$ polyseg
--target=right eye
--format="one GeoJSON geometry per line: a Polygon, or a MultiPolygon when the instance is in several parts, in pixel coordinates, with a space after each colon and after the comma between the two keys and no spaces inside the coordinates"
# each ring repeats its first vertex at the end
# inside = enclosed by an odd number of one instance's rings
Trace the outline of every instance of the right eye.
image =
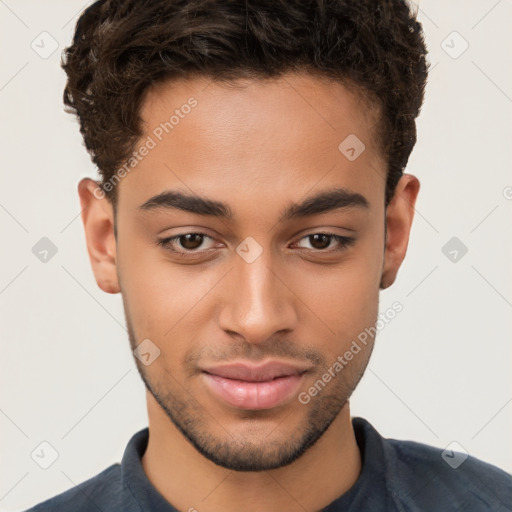
{"type": "Polygon", "coordinates": [[[200,232],[192,232],[188,233],[185,233],[162,239],[158,241],[158,245],[170,251],[178,254],[178,255],[186,257],[201,253],[209,249],[198,250],[206,239],[214,240],[210,236],[200,232]]]}

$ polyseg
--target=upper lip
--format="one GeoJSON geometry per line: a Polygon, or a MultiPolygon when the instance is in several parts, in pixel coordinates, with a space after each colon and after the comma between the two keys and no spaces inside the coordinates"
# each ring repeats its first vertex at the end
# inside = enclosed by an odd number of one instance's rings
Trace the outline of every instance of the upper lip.
{"type": "Polygon", "coordinates": [[[245,362],[231,363],[203,368],[204,372],[225,378],[254,382],[260,382],[272,380],[274,378],[301,374],[308,370],[308,366],[275,361],[269,361],[263,364],[257,365],[245,362]]]}

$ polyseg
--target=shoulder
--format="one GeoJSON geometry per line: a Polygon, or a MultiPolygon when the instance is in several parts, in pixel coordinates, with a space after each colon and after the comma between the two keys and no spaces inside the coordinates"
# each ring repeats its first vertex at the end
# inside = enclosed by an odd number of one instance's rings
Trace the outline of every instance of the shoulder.
{"type": "Polygon", "coordinates": [[[418,505],[445,507],[449,505],[451,510],[480,511],[486,510],[501,511],[512,511],[512,476],[499,468],[465,453],[443,449],[416,442],[391,439],[383,439],[383,446],[388,467],[391,490],[397,501],[404,503],[413,502],[418,505]]]}
{"type": "Polygon", "coordinates": [[[71,488],[64,492],[34,506],[25,512],[62,512],[66,511],[83,512],[93,510],[107,510],[112,511],[121,510],[125,511],[132,510],[139,510],[138,507],[134,509],[131,501],[126,504],[127,497],[126,493],[122,491],[121,472],[120,464],[114,464],[97,475],[71,488]]]}

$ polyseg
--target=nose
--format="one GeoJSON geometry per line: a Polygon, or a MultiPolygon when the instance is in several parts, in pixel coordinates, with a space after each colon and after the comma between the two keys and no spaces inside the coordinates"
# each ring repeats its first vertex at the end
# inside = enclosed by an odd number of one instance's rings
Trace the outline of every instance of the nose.
{"type": "Polygon", "coordinates": [[[259,344],[270,338],[277,333],[292,331],[296,328],[297,320],[297,299],[292,291],[293,285],[287,282],[282,270],[272,265],[270,251],[266,250],[254,261],[249,263],[238,257],[235,258],[234,267],[227,277],[225,294],[219,318],[220,326],[224,331],[240,335],[247,341],[254,344],[259,344]]]}

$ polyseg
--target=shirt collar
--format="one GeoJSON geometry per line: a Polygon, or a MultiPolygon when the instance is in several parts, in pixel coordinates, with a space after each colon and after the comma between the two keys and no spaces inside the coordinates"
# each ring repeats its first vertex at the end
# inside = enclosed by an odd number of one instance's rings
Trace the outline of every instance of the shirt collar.
{"type": "Polygon", "coordinates": [[[141,461],[149,440],[149,429],[146,427],[132,436],[125,450],[121,464],[121,479],[123,487],[128,490],[142,511],[150,510],[153,512],[177,512],[157,490],[149,480],[143,469],[141,461]]]}
{"type": "Polygon", "coordinates": [[[384,450],[383,438],[373,426],[366,420],[360,417],[353,417],[352,422],[356,439],[361,455],[361,471],[358,478],[352,487],[323,510],[329,512],[352,510],[371,510],[375,512],[394,510],[388,485],[388,476],[390,472],[384,450]]]}

